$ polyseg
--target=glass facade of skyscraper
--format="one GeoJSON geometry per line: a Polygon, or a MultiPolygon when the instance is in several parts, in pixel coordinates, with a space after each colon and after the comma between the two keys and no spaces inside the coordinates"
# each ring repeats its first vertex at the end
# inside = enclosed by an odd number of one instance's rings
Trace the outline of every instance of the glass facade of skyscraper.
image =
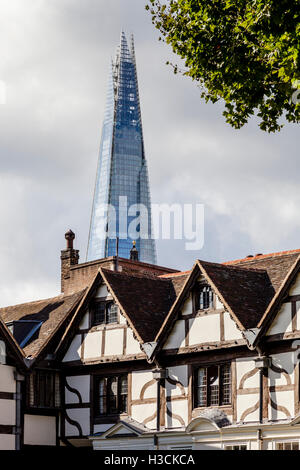
{"type": "Polygon", "coordinates": [[[140,261],[156,264],[155,242],[151,237],[152,228],[149,183],[147,165],[145,157],[139,95],[133,37],[129,47],[124,33],[122,33],[120,42],[115,59],[112,63],[102,135],[91,219],[87,257],[88,261],[116,255],[117,247],[117,238],[119,238],[119,257],[129,258],[133,240],[135,239],[140,261]]]}

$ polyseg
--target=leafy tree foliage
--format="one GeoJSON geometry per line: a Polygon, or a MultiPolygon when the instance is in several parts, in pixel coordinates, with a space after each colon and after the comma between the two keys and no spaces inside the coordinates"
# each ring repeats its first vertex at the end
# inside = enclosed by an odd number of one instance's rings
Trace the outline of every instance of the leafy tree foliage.
{"type": "Polygon", "coordinates": [[[278,131],[282,127],[281,116],[285,117],[288,122],[300,123],[300,91],[292,88],[300,88],[300,0],[172,0],[164,2],[157,0],[149,0],[146,8],[150,11],[154,25],[160,30],[162,37],[184,61],[186,69],[182,71],[177,65],[172,64],[175,73],[180,72],[190,77],[200,85],[202,98],[214,103],[221,99],[225,102],[224,116],[229,124],[235,128],[241,128],[254,113],[259,117],[261,130],[272,132],[278,131]]]}

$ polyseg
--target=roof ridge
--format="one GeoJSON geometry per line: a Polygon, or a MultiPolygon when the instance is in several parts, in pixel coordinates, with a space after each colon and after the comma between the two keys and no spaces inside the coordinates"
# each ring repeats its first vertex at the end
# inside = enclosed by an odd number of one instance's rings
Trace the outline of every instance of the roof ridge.
{"type": "Polygon", "coordinates": [[[191,273],[191,270],[187,270],[189,271],[185,271],[170,273],[162,275],[157,276],[160,278],[180,277],[179,276],[187,275],[191,273]]]}
{"type": "Polygon", "coordinates": [[[228,265],[235,264],[243,262],[249,262],[260,259],[270,258],[278,256],[284,256],[286,255],[299,253],[300,255],[300,249],[297,249],[293,250],[289,250],[280,252],[276,252],[267,254],[262,254],[248,257],[225,262],[221,263],[224,265],[228,265]]]}

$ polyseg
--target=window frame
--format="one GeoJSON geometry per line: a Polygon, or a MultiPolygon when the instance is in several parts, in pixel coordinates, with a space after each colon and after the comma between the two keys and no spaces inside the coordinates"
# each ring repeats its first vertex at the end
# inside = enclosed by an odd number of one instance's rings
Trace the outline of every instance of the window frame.
{"type": "Polygon", "coordinates": [[[276,441],[275,444],[275,450],[278,451],[284,450],[293,451],[299,451],[300,449],[299,440],[286,440],[282,441],[276,441]],[[291,447],[296,444],[298,447],[298,449],[287,449],[283,448],[287,445],[290,445],[291,447]],[[282,449],[277,448],[280,446],[284,446],[283,447],[282,449]]]}
{"type": "Polygon", "coordinates": [[[115,301],[111,299],[109,300],[105,300],[97,299],[92,303],[91,308],[91,327],[100,326],[115,325],[119,323],[119,308],[115,301]],[[100,304],[104,305],[104,321],[102,322],[96,321],[96,307],[99,303],[100,304]],[[114,305],[116,308],[115,316],[116,320],[114,321],[108,321],[109,317],[109,313],[110,314],[108,310],[110,305],[114,305]]]}
{"type": "Polygon", "coordinates": [[[215,309],[216,303],[216,297],[212,288],[209,283],[203,282],[197,282],[194,287],[193,292],[193,310],[195,314],[199,311],[203,311],[215,309]],[[209,288],[211,299],[208,306],[206,307],[200,308],[200,293],[203,288],[209,288]]]}
{"type": "Polygon", "coordinates": [[[27,384],[27,407],[33,410],[60,410],[62,407],[62,383],[60,371],[57,370],[42,369],[33,371],[28,377],[27,384]],[[51,386],[52,392],[49,396],[49,377],[52,382],[51,386]]]}
{"type": "Polygon", "coordinates": [[[210,364],[204,364],[198,365],[193,368],[193,398],[192,396],[193,409],[216,407],[232,407],[233,405],[232,368],[232,361],[223,361],[218,363],[210,364]],[[218,403],[211,404],[211,391],[209,382],[208,377],[208,370],[214,367],[218,367],[218,373],[218,403]],[[229,403],[223,403],[224,391],[223,384],[223,380],[221,383],[222,371],[222,367],[229,366],[230,376],[230,382],[229,403]],[[198,383],[198,374],[200,369],[206,369],[205,400],[205,404],[201,405],[199,404],[198,395],[198,391],[200,387],[198,383]]]}
{"type": "Polygon", "coordinates": [[[103,422],[109,418],[109,422],[113,422],[110,420],[117,420],[119,416],[123,414],[128,416],[129,402],[129,373],[119,373],[115,374],[111,373],[112,374],[95,374],[93,377],[93,417],[95,423],[99,422],[103,422]],[[113,379],[117,379],[116,412],[111,412],[110,408],[109,389],[110,384],[113,379]],[[99,387],[101,380],[105,380],[105,393],[100,397],[104,397],[104,402],[106,402],[106,410],[103,414],[99,412],[100,406],[100,402],[99,387]],[[122,406],[122,394],[121,386],[123,378],[126,378],[126,405],[124,410],[122,406]]]}

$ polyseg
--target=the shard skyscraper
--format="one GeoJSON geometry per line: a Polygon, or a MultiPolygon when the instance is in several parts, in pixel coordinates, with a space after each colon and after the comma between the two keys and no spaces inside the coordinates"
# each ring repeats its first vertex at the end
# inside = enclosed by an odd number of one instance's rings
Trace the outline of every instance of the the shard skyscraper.
{"type": "Polygon", "coordinates": [[[133,240],[135,241],[140,261],[156,264],[156,254],[155,241],[151,237],[152,230],[150,192],[147,165],[144,148],[141,114],[133,36],[129,46],[125,35],[122,31],[120,42],[115,58],[112,62],[106,108],[103,126],[90,227],[87,255],[87,261],[93,260],[116,255],[118,238],[118,253],[120,257],[129,258],[133,240]]]}

